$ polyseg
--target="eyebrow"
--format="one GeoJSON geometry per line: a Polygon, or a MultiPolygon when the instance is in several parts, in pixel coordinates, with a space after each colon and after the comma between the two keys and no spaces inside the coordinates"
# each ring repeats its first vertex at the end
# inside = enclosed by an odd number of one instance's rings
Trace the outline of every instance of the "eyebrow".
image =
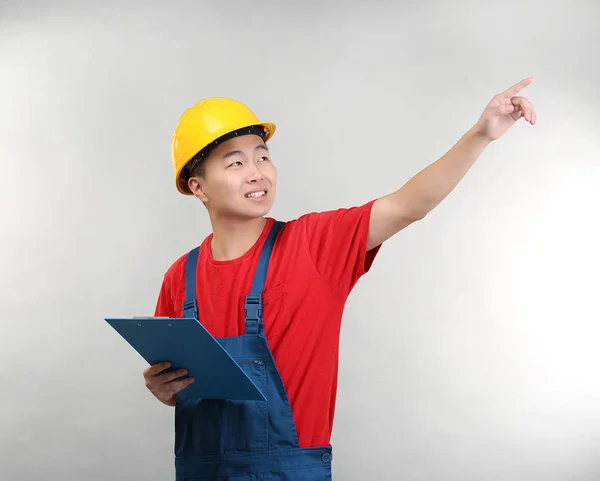
{"type": "MultiPolygon", "coordinates": [[[[222,158],[226,159],[235,155],[243,155],[242,151],[238,150],[234,150],[224,154],[222,158]]],[[[269,152],[267,145],[263,144],[262,144],[255,147],[254,151],[261,150],[265,150],[263,151],[269,152]]]]}

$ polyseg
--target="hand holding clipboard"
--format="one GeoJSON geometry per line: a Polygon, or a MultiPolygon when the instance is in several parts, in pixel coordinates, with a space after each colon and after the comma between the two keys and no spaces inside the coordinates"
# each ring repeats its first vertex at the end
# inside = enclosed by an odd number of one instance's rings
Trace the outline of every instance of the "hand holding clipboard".
{"type": "Polygon", "coordinates": [[[145,385],[157,399],[168,406],[174,407],[176,404],[177,393],[191,384],[195,381],[193,377],[184,377],[187,373],[187,369],[169,370],[172,367],[170,362],[166,361],[152,365],[143,371],[143,376],[145,380],[145,385]]]}

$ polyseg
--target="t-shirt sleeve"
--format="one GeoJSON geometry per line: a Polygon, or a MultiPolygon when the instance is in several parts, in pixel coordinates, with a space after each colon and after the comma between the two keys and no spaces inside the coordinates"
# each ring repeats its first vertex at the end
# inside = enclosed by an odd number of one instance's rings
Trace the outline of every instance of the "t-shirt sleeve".
{"type": "Polygon", "coordinates": [[[377,246],[369,251],[366,250],[368,241],[371,212],[375,199],[361,206],[309,214],[305,216],[306,237],[309,251],[317,270],[322,278],[335,290],[343,295],[348,295],[360,278],[369,271],[381,245],[377,246]]]}
{"type": "Polygon", "coordinates": [[[154,316],[157,317],[176,317],[173,303],[168,283],[168,279],[166,275],[163,280],[157,301],[154,316]]]}

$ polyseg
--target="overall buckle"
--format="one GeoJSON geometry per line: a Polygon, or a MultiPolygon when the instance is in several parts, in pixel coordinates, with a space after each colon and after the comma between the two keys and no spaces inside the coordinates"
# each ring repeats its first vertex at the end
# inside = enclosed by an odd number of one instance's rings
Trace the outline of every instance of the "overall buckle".
{"type": "Polygon", "coordinates": [[[262,323],[262,301],[260,295],[251,295],[246,295],[245,308],[245,312],[246,334],[258,334],[262,323]]]}
{"type": "Polygon", "coordinates": [[[195,299],[191,300],[187,300],[183,302],[183,311],[184,317],[189,317],[190,312],[191,314],[194,319],[198,319],[198,310],[197,303],[195,299]]]}

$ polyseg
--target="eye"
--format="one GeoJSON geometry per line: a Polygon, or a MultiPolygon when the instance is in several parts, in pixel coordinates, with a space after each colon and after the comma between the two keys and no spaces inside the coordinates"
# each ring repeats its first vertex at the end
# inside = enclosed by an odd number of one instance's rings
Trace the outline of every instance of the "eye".
{"type": "Polygon", "coordinates": [[[236,166],[236,164],[242,165],[243,164],[239,161],[236,161],[234,162],[227,167],[231,167],[236,166]]]}
{"type": "Polygon", "coordinates": [[[267,161],[270,159],[266,156],[264,156],[260,158],[259,157],[259,161],[267,161]]]}

